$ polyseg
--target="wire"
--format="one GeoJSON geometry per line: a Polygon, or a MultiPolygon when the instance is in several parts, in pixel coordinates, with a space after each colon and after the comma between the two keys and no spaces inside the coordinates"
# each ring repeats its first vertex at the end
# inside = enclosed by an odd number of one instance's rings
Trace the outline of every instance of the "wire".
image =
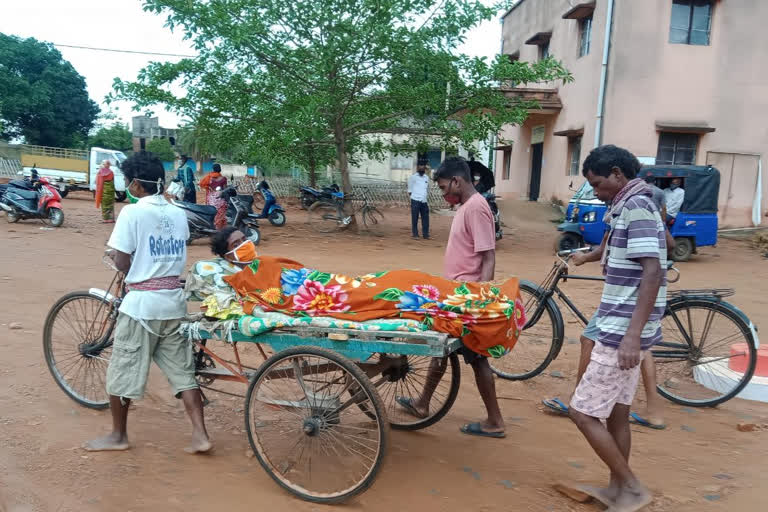
{"type": "Polygon", "coordinates": [[[50,43],[57,47],[61,47],[79,49],[120,53],[133,54],[149,55],[175,57],[190,58],[195,58],[198,56],[156,52],[149,52],[126,50],[93,47],[73,45],[50,43]]]}

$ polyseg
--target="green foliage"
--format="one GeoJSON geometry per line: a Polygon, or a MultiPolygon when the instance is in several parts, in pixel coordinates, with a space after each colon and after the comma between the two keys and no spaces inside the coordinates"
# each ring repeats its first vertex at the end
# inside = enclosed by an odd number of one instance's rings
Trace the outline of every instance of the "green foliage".
{"type": "Polygon", "coordinates": [[[166,139],[157,138],[146,143],[146,150],[152,153],[163,161],[174,161],[175,157],[175,154],[169,141],[166,139]]]}
{"type": "Polygon", "coordinates": [[[94,147],[98,147],[123,151],[127,151],[132,149],[132,133],[128,128],[128,126],[118,122],[115,122],[108,126],[103,126],[97,130],[95,134],[89,137],[88,142],[88,146],[94,147]]]}
{"type": "Polygon", "coordinates": [[[136,82],[115,81],[115,97],[135,102],[138,108],[161,104],[205,127],[211,147],[227,149],[237,146],[244,158],[287,158],[318,170],[335,159],[345,190],[349,190],[348,163],[361,155],[382,159],[388,151],[423,146],[438,139],[444,148],[468,145],[498,132],[505,123],[520,124],[533,105],[500,93],[501,84],[513,82],[520,85],[570,79],[570,75],[554,58],[535,63],[511,62],[501,56],[491,62],[458,54],[456,49],[473,26],[496,15],[496,9],[475,0],[211,0],[202,3],[185,0],[144,0],[145,10],[166,15],[168,28],[181,31],[193,44],[199,56],[174,63],[151,63],[141,71],[136,82]],[[403,135],[409,142],[393,144],[391,134],[403,135]],[[184,95],[174,95],[172,85],[183,87],[184,95]]]}
{"type": "Polygon", "coordinates": [[[83,145],[100,109],[88,96],[85,81],[52,45],[30,38],[26,39],[0,34],[0,127],[0,138],[23,138],[26,143],[60,147],[72,147],[83,145]]]}

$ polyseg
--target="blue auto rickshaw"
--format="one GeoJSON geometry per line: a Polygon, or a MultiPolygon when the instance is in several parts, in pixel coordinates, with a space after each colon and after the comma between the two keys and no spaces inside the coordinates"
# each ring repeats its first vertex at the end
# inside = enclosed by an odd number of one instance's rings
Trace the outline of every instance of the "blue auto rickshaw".
{"type": "MultiPolygon", "coordinates": [[[[673,166],[655,165],[643,167],[638,175],[662,189],[668,188],[672,180],[678,178],[682,180],[682,187],[685,193],[682,206],[673,223],[668,226],[676,244],[670,255],[674,261],[687,261],[696,251],[697,247],[717,245],[718,220],[717,216],[720,179],[720,172],[712,166],[673,166]]],[[[566,221],[557,227],[562,233],[558,241],[558,250],[565,250],[600,244],[607,227],[603,220],[607,207],[603,202],[596,198],[590,185],[586,181],[570,201],[566,214],[566,221]]]]}

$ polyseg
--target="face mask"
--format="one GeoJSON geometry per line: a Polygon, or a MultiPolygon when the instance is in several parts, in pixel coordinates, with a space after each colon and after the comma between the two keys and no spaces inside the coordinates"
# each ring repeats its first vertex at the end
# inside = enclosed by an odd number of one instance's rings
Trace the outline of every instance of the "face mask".
{"type": "Polygon", "coordinates": [[[130,188],[134,182],[139,182],[155,184],[157,192],[153,195],[157,196],[162,195],[163,185],[162,179],[158,178],[158,181],[145,180],[137,178],[133,178],[126,189],[127,196],[131,199],[131,203],[134,203],[138,201],[138,199],[130,193],[130,188]]]}
{"type": "Polygon", "coordinates": [[[130,189],[130,185],[127,189],[126,187],[126,193],[128,200],[129,198],[129,203],[134,204],[138,202],[138,198],[137,198],[131,194],[130,189]]]}
{"type": "Polygon", "coordinates": [[[677,189],[680,186],[674,183],[671,184],[670,185],[670,189],[673,190],[677,189]]]}
{"type": "Polygon", "coordinates": [[[423,176],[425,174],[425,170],[424,169],[421,169],[417,170],[417,171],[420,176],[423,176]]]}
{"type": "Polygon", "coordinates": [[[448,191],[443,196],[445,201],[450,205],[454,206],[460,203],[460,196],[451,192],[453,181],[451,181],[448,187],[448,191]]]}
{"type": "Polygon", "coordinates": [[[255,244],[251,240],[246,240],[235,248],[234,250],[228,252],[227,254],[232,254],[234,257],[234,261],[238,263],[244,263],[248,264],[252,262],[256,259],[257,255],[255,244]]]}

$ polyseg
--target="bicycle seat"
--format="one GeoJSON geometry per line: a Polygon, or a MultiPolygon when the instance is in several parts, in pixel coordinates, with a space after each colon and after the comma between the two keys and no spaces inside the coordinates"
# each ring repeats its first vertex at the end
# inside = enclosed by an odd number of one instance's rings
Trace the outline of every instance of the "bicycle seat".
{"type": "Polygon", "coordinates": [[[216,207],[207,205],[199,205],[191,203],[177,201],[173,203],[173,204],[181,208],[200,215],[212,217],[216,215],[217,211],[216,207]]]}

